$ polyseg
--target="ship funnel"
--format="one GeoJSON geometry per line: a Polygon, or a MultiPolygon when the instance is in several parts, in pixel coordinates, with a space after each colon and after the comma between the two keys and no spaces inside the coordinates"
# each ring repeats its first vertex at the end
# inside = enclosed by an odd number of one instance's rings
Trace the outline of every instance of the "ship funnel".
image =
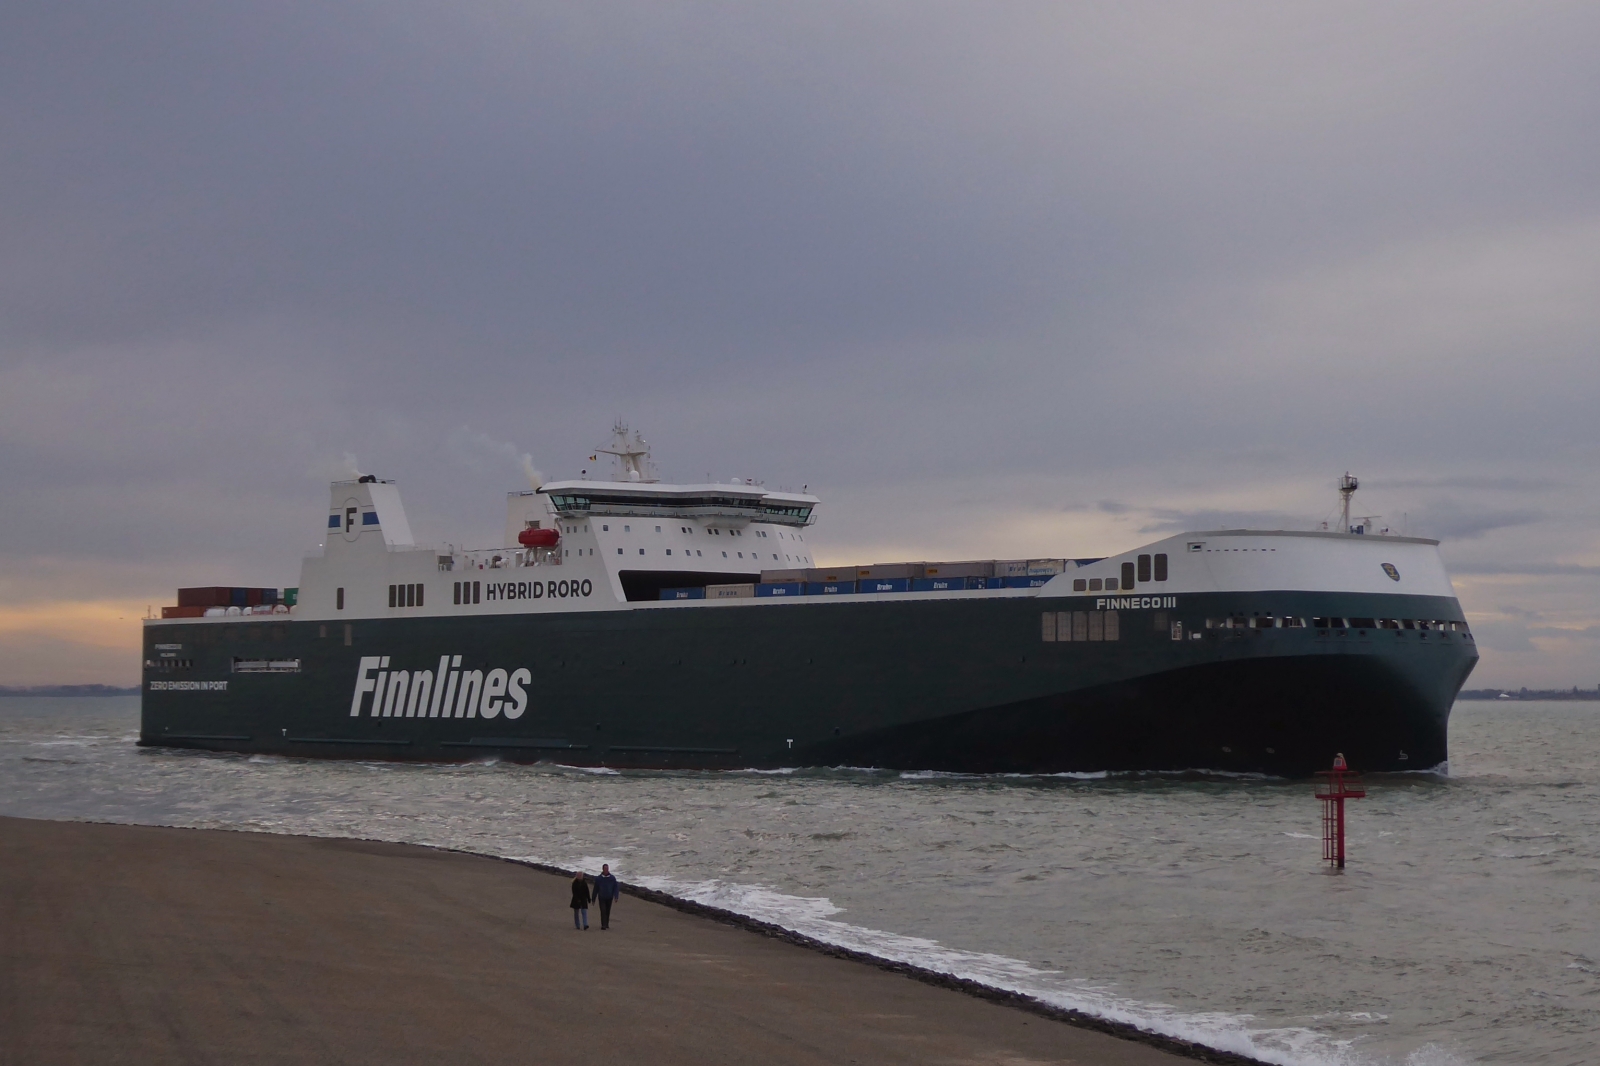
{"type": "Polygon", "coordinates": [[[325,531],[325,554],[346,550],[361,545],[384,549],[413,546],[414,542],[396,483],[364,475],[354,480],[333,482],[330,487],[330,502],[325,531]]]}

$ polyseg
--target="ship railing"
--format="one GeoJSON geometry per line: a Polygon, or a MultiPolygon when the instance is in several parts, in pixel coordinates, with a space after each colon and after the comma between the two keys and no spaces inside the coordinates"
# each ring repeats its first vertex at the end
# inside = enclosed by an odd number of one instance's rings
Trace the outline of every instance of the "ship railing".
{"type": "Polygon", "coordinates": [[[683,506],[636,504],[617,504],[586,501],[586,506],[557,507],[557,513],[564,517],[578,519],[594,516],[684,519],[734,519],[765,522],[802,528],[813,524],[815,516],[810,508],[780,508],[765,506],[683,506]]]}
{"type": "Polygon", "coordinates": [[[563,561],[560,548],[498,549],[470,550],[458,553],[452,561],[459,560],[457,564],[450,567],[441,566],[441,569],[461,569],[474,570],[512,569],[534,566],[561,566],[563,561]]]}

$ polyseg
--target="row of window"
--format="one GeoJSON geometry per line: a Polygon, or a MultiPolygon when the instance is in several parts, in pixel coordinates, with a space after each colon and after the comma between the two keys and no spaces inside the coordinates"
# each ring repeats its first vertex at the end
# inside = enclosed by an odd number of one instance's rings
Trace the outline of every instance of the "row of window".
{"type": "MultiPolygon", "coordinates": [[[[782,560],[777,553],[772,553],[773,561],[809,562],[808,558],[803,557],[799,560],[795,560],[790,556],[784,556],[782,560]]],[[[757,552],[751,552],[748,557],[752,561],[759,561],[757,552]]],[[[745,559],[746,555],[741,550],[734,554],[740,559],[745,559]]],[[[625,554],[625,550],[620,547],[616,549],[616,554],[620,556],[625,554]]],[[[690,557],[690,549],[682,549],[683,557],[690,557]]],[[[702,557],[702,552],[698,550],[693,550],[693,557],[702,557]]],[[[721,551],[721,557],[725,559],[729,558],[729,551],[721,551]]],[[[646,549],[638,548],[638,555],[646,556],[646,549]]],[[[664,549],[666,556],[673,556],[673,549],[664,549]]]]}
{"type": "MultiPolygon", "coordinates": [[[[350,622],[342,624],[343,636],[343,644],[348,647],[353,645],[353,626],[350,622]]],[[[318,639],[328,639],[328,626],[324,624],[319,626],[318,639]]]]}
{"type": "Polygon", "coordinates": [[[1120,620],[1118,611],[1064,611],[1060,612],[1044,612],[1041,616],[1041,635],[1044,642],[1116,641],[1120,639],[1120,620]]]}
{"type": "MultiPolygon", "coordinates": [[[[708,527],[705,531],[708,535],[719,536],[724,535],[736,537],[741,537],[745,535],[745,531],[738,529],[722,529],[715,527],[708,527]]],[[[691,536],[696,530],[691,526],[680,526],[680,532],[691,536]]],[[[766,531],[756,530],[756,537],[770,538],[770,533],[766,531]]],[[[787,534],[788,538],[798,541],[803,541],[803,537],[798,534],[787,534]]],[[[631,524],[623,524],[622,531],[626,533],[631,533],[631,524]]],[[[609,524],[602,524],[602,532],[609,532],[609,524]]],[[[655,525],[654,530],[657,534],[662,532],[662,526],[655,525]]],[[[577,527],[568,527],[568,532],[574,532],[577,527]]],[[[785,534],[779,531],[778,538],[783,539],[785,534]]],[[[589,527],[583,526],[585,533],[589,527]]]]}
{"type": "Polygon", "coordinates": [[[1133,590],[1138,583],[1167,581],[1169,575],[1168,556],[1165,552],[1152,555],[1146,554],[1137,555],[1137,560],[1121,563],[1120,577],[1073,579],[1073,590],[1079,592],[1133,590]]]}
{"type": "Polygon", "coordinates": [[[811,506],[773,504],[747,498],[715,496],[691,497],[673,497],[656,501],[637,497],[598,493],[574,494],[551,494],[552,503],[558,511],[591,511],[596,507],[652,513],[675,509],[705,508],[750,512],[805,521],[811,514],[811,506]]]}
{"type": "Polygon", "coordinates": [[[146,660],[144,666],[147,671],[168,672],[176,670],[185,670],[193,668],[193,659],[162,658],[153,660],[146,660]]]}
{"type": "Polygon", "coordinates": [[[453,601],[456,605],[469,604],[476,604],[480,602],[481,590],[481,583],[477,581],[463,581],[454,583],[453,601]]]}
{"type": "Polygon", "coordinates": [[[1240,616],[1216,619],[1208,618],[1205,623],[1207,629],[1241,629],[1302,628],[1306,627],[1306,619],[1297,617],[1276,617],[1268,615],[1249,618],[1240,616]]]}
{"type": "MultiPolygon", "coordinates": [[[[1309,626],[1320,629],[1379,629],[1466,633],[1470,630],[1464,621],[1397,619],[1360,617],[1330,617],[1311,617],[1309,626]]],[[[1252,617],[1207,618],[1205,626],[1209,629],[1246,629],[1307,628],[1307,618],[1299,617],[1265,615],[1252,617]]]]}
{"type": "Polygon", "coordinates": [[[388,606],[392,608],[419,607],[424,606],[424,586],[420,583],[396,585],[392,584],[388,586],[388,606]]]}

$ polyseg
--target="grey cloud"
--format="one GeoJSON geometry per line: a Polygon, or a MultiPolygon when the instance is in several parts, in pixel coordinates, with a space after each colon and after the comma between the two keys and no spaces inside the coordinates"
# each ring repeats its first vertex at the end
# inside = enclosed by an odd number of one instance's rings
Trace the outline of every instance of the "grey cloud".
{"type": "Polygon", "coordinates": [[[1520,621],[1491,621],[1472,624],[1472,628],[1475,640],[1479,646],[1496,652],[1517,653],[1533,652],[1537,650],[1530,638],[1530,628],[1520,621]]]}
{"type": "Polygon", "coordinates": [[[1252,485],[1318,484],[1348,467],[1366,482],[1358,503],[1425,534],[1484,544],[1506,559],[1593,558],[1600,389],[1600,206],[1590,177],[1600,165],[1600,97],[1589,91],[1600,10],[1582,2],[1511,8],[1353,3],[1340,8],[1000,5],[966,8],[892,2],[781,5],[497,3],[20,2],[0,14],[0,443],[0,529],[0,565],[22,571],[40,557],[143,562],[154,596],[189,559],[212,580],[292,581],[300,550],[315,542],[324,489],[303,474],[358,455],[363,469],[401,480],[418,536],[486,543],[500,531],[499,493],[526,483],[512,457],[531,456],[552,478],[573,474],[618,413],[642,427],[669,477],[760,476],[866,507],[906,484],[928,488],[895,516],[840,515],[850,529],[903,521],[937,538],[969,504],[941,486],[985,484],[986,507],[1144,519],[1145,533],[1245,525],[1314,526],[1329,501],[1228,493],[1252,485]]]}
{"type": "Polygon", "coordinates": [[[1476,562],[1456,563],[1452,568],[1455,573],[1467,575],[1563,576],[1600,577],[1600,566],[1525,561],[1521,562],[1476,562]]]}
{"type": "Polygon", "coordinates": [[[1190,511],[1166,509],[1155,509],[1150,513],[1157,520],[1140,527],[1139,533],[1155,535],[1168,534],[1179,532],[1244,528],[1253,529],[1308,529],[1312,527],[1304,515],[1291,515],[1278,512],[1207,510],[1190,511]]]}
{"type": "Polygon", "coordinates": [[[1475,492],[1480,491],[1519,492],[1537,493],[1562,487],[1562,483],[1552,478],[1536,476],[1480,475],[1463,474],[1450,476],[1432,477],[1368,478],[1363,481],[1368,488],[1397,489],[1449,489],[1475,492]]]}
{"type": "MultiPolygon", "coordinates": [[[[1407,523],[1410,530],[1441,540],[1466,540],[1478,538],[1494,531],[1534,524],[1545,516],[1540,512],[1533,510],[1495,510],[1474,508],[1458,502],[1437,503],[1409,512],[1407,523]]],[[[1393,517],[1386,516],[1386,523],[1398,525],[1393,517]]]]}
{"type": "Polygon", "coordinates": [[[1528,632],[1531,636],[1572,641],[1593,641],[1600,640],[1600,625],[1589,625],[1589,626],[1569,628],[1547,626],[1530,628],[1528,632]]]}

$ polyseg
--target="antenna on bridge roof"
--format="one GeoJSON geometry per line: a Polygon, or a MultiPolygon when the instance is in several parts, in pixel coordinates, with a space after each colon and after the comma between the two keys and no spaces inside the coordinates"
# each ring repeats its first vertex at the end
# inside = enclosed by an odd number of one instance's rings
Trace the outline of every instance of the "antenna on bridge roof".
{"type": "Polygon", "coordinates": [[[650,446],[636,430],[629,438],[629,427],[619,418],[614,423],[612,444],[610,448],[596,448],[596,454],[608,454],[618,458],[621,469],[620,480],[642,482],[654,482],[658,480],[655,474],[654,464],[650,460],[650,446]]]}

